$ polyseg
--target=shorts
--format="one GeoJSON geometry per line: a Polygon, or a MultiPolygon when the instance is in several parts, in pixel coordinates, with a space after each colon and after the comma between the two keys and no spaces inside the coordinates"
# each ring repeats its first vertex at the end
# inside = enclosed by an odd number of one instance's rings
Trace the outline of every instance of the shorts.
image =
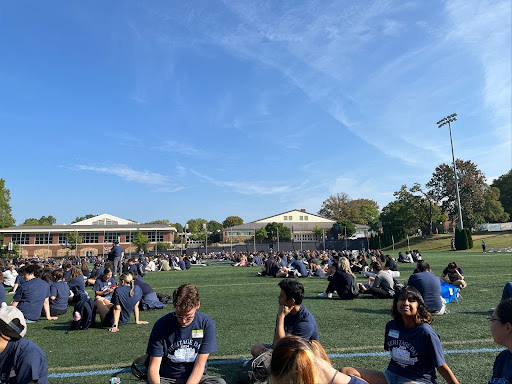
{"type": "Polygon", "coordinates": [[[389,370],[386,370],[382,372],[387,380],[388,384],[402,384],[407,383],[420,384],[424,384],[419,382],[412,379],[406,378],[402,376],[398,375],[394,373],[389,370]]]}

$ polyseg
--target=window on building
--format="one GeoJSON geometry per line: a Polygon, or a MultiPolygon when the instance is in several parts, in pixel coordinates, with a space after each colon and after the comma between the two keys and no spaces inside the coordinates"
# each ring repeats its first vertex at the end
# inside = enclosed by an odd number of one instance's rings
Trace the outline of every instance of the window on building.
{"type": "Polygon", "coordinates": [[[120,237],[120,233],[118,232],[106,232],[104,242],[107,243],[112,243],[115,241],[119,241],[120,237]]]}
{"type": "Polygon", "coordinates": [[[290,220],[292,220],[292,216],[288,216],[288,220],[292,221],[290,220]]]}
{"type": "Polygon", "coordinates": [[[65,244],[67,235],[69,234],[65,233],[59,233],[59,238],[58,240],[59,244],[65,244]]]}
{"type": "Polygon", "coordinates": [[[36,234],[35,237],[35,244],[52,244],[53,236],[50,234],[46,233],[44,234],[36,234]]]}
{"type": "Polygon", "coordinates": [[[251,236],[254,234],[251,232],[241,232],[241,234],[240,232],[241,236],[251,236]]]}
{"type": "Polygon", "coordinates": [[[308,220],[308,216],[304,216],[304,220],[307,221],[308,220]]]}
{"type": "Polygon", "coordinates": [[[13,244],[20,244],[22,245],[29,244],[29,234],[14,233],[12,236],[12,240],[13,244]]]}
{"type": "Polygon", "coordinates": [[[107,218],[106,220],[105,218],[105,225],[117,225],[118,223],[118,222],[107,218]]]}
{"type": "Polygon", "coordinates": [[[134,233],[127,233],[126,236],[126,242],[130,243],[133,242],[133,239],[135,235],[134,233]]]}
{"type": "Polygon", "coordinates": [[[288,216],[284,216],[284,220],[287,221],[288,220],[288,216]]]}
{"type": "Polygon", "coordinates": [[[99,243],[99,234],[97,233],[89,233],[85,232],[81,234],[83,242],[84,243],[99,243]]]}
{"type": "Polygon", "coordinates": [[[151,231],[152,232],[148,232],[147,235],[149,242],[163,242],[163,232],[159,232],[151,231]]]}
{"type": "Polygon", "coordinates": [[[240,234],[237,232],[228,232],[228,236],[237,236],[240,234]]]}

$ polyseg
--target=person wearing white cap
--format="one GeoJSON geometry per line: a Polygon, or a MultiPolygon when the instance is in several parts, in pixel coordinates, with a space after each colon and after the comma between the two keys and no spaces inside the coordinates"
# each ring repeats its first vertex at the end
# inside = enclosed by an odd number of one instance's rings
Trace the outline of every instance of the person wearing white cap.
{"type": "Polygon", "coordinates": [[[7,306],[0,309],[0,383],[28,383],[47,384],[48,380],[48,366],[45,354],[38,345],[31,341],[23,339],[26,332],[26,323],[22,312],[15,307],[7,306]]]}

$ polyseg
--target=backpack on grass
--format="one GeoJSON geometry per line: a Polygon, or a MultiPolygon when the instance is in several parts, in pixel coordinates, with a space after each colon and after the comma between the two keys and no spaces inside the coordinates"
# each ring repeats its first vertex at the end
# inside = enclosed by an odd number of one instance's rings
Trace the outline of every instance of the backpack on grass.
{"type": "Polygon", "coordinates": [[[273,349],[268,349],[256,357],[244,363],[242,370],[239,375],[238,384],[268,384],[270,375],[270,367],[273,349]]]}
{"type": "Polygon", "coordinates": [[[71,330],[85,330],[91,327],[96,327],[95,318],[96,313],[96,309],[93,300],[89,298],[87,294],[81,292],[79,301],[75,305],[73,311],[73,317],[77,312],[79,315],[79,319],[73,319],[71,326],[71,330]]]}
{"type": "Polygon", "coordinates": [[[143,380],[147,380],[147,372],[149,364],[149,356],[148,354],[144,354],[134,360],[131,366],[131,371],[133,375],[139,379],[143,380]]]}

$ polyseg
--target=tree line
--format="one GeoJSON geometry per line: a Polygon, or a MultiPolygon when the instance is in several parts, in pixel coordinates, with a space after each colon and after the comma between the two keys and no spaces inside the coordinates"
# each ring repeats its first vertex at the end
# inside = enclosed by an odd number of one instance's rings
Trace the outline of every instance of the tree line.
{"type": "MultiPolygon", "coordinates": [[[[387,246],[393,241],[400,241],[408,235],[416,234],[419,230],[428,236],[442,229],[447,217],[450,221],[457,221],[457,204],[452,166],[444,163],[436,167],[430,180],[423,186],[416,182],[409,187],[405,184],[393,194],[395,199],[380,210],[376,201],[364,198],[352,199],[344,192],[329,196],[322,204],[318,212],[319,215],[336,221],[327,234],[331,238],[347,237],[355,233],[355,224],[368,225],[372,233],[379,233],[381,246],[387,246]]],[[[512,212],[512,170],[496,179],[489,185],[485,176],[473,162],[457,159],[456,164],[460,195],[462,216],[465,228],[476,228],[480,223],[510,221],[512,212]]],[[[155,220],[144,224],[160,224],[175,227],[179,235],[186,232],[189,239],[203,241],[207,238],[209,242],[218,242],[222,230],[245,223],[240,216],[229,216],[221,223],[214,220],[207,220],[202,218],[190,219],[184,225],[167,219],[155,220]]],[[[4,179],[0,179],[0,228],[14,226],[15,222],[10,205],[10,190],[6,188],[4,179]]],[[[272,223],[256,231],[255,236],[258,241],[275,240],[279,231],[279,238],[284,241],[291,238],[291,230],[279,223],[272,223]]],[[[21,225],[31,226],[56,224],[57,220],[51,215],[38,218],[27,218],[21,225]]],[[[74,223],[96,216],[92,214],[75,217],[74,223]]],[[[315,228],[314,233],[320,237],[325,231],[321,228],[315,228]]]]}

